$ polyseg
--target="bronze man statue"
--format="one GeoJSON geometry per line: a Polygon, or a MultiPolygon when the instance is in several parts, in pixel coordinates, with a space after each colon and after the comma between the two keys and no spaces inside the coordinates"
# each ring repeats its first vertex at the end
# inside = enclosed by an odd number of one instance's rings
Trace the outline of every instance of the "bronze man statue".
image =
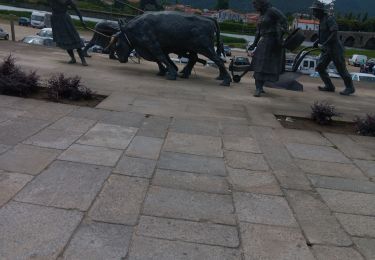
{"type": "Polygon", "coordinates": [[[83,51],[81,49],[84,45],[80,37],[73,24],[70,16],[67,12],[70,6],[76,13],[84,27],[86,26],[78,9],[72,0],[48,0],[50,6],[52,10],[51,23],[53,35],[54,40],[59,47],[67,51],[71,59],[68,63],[73,65],[76,61],[73,50],[76,49],[81,60],[83,66],[87,66],[83,51]]]}
{"type": "Polygon", "coordinates": [[[259,21],[257,25],[257,33],[253,44],[248,48],[250,51],[256,49],[251,63],[253,68],[256,87],[254,97],[260,97],[262,93],[264,93],[263,87],[265,82],[268,81],[275,82],[279,80],[279,76],[283,70],[285,63],[284,65],[283,35],[287,30],[287,19],[281,11],[271,6],[268,0],[253,0],[253,6],[260,14],[259,21]]]}
{"type": "Polygon", "coordinates": [[[314,47],[318,47],[319,44],[321,44],[322,53],[319,59],[316,70],[319,72],[321,78],[325,85],[324,87],[318,87],[320,91],[334,92],[335,88],[326,70],[330,62],[332,61],[336,67],[339,74],[343,78],[345,85],[345,89],[339,94],[344,95],[349,95],[354,93],[355,89],[353,85],[352,79],[346,67],[344,55],[344,48],[339,39],[338,34],[338,26],[334,17],[328,14],[323,3],[319,1],[315,1],[311,7],[314,16],[320,20],[319,33],[319,39],[314,43],[314,47]]]}

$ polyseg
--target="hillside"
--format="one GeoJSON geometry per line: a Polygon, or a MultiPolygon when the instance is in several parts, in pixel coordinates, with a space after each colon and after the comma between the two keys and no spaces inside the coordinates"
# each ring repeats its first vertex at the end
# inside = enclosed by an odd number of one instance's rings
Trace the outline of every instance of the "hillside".
{"type": "MultiPolygon", "coordinates": [[[[356,13],[364,13],[368,12],[370,16],[375,16],[375,0],[336,0],[336,10],[341,13],[347,13],[351,12],[356,13]]],[[[308,11],[313,1],[311,0],[270,0],[274,5],[286,13],[289,12],[295,12],[308,11]]],[[[189,5],[200,8],[215,8],[217,0],[178,0],[179,3],[189,5]]],[[[250,0],[230,0],[230,8],[237,10],[249,11],[253,11],[252,5],[250,0]]],[[[171,3],[175,3],[175,0],[167,0],[171,3]]]]}

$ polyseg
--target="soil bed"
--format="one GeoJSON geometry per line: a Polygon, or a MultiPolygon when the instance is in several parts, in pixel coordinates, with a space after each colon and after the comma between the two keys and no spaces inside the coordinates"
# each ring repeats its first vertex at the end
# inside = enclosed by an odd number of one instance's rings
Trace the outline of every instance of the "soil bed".
{"type": "Polygon", "coordinates": [[[331,133],[342,134],[357,135],[354,122],[337,121],[333,121],[328,125],[320,125],[316,123],[316,122],[309,118],[297,117],[281,115],[274,115],[284,128],[293,129],[313,131],[316,131],[320,133],[326,132],[331,133]]]}
{"type": "Polygon", "coordinates": [[[40,89],[39,89],[38,93],[32,94],[27,98],[29,98],[46,101],[51,102],[66,104],[79,106],[90,107],[95,107],[104,100],[104,99],[108,97],[104,95],[92,94],[93,98],[88,100],[83,99],[79,100],[61,99],[55,102],[48,98],[47,88],[42,88],[40,89]]]}

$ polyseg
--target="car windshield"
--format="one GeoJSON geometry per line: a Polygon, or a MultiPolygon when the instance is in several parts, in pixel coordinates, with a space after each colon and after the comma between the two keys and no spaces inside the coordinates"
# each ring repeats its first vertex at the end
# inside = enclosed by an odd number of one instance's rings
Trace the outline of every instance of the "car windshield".
{"type": "Polygon", "coordinates": [[[42,16],[32,15],[31,18],[32,20],[39,21],[43,21],[44,20],[44,16],[42,16]]]}
{"type": "Polygon", "coordinates": [[[41,32],[40,30],[39,36],[46,37],[52,37],[52,31],[48,30],[42,30],[41,32]]]}

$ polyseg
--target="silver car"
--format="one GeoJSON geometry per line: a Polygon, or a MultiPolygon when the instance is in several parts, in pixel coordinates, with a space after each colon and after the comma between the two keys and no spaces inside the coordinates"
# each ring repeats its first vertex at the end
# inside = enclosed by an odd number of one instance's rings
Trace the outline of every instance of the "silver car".
{"type": "Polygon", "coordinates": [[[9,34],[1,28],[0,29],[0,39],[8,40],[9,38],[9,34]]]}

